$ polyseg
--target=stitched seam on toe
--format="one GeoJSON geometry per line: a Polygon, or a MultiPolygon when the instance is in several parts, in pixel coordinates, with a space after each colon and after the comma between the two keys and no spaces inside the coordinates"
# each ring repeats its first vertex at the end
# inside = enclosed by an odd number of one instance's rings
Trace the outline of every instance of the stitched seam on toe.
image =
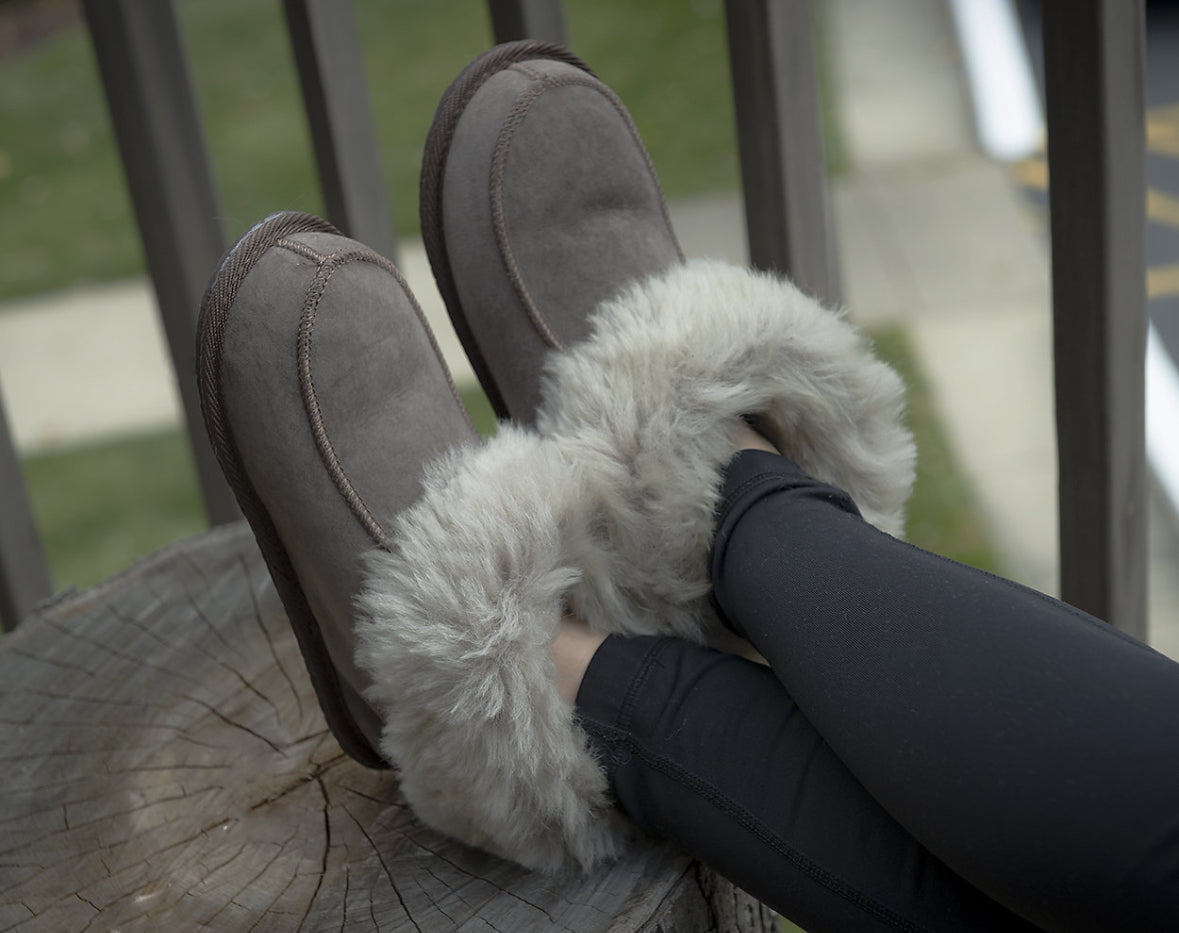
{"type": "MultiPolygon", "coordinates": [[[[627,110],[616,94],[590,74],[551,76],[518,62],[512,69],[529,76],[535,83],[520,94],[501,126],[493,151],[489,187],[492,226],[499,251],[510,281],[527,315],[543,340],[553,349],[564,350],[564,346],[550,326],[527,286],[511,245],[507,225],[507,213],[504,201],[504,188],[508,158],[516,132],[537,100],[548,90],[573,86],[584,87],[601,95],[615,110],[644,159],[649,176],[659,194],[659,206],[668,231],[672,229],[667,204],[652,161],[627,110]]],[[[683,262],[683,251],[673,234],[677,256],[683,262]]]]}
{"type": "Polygon", "coordinates": [[[338,268],[335,263],[325,262],[319,268],[315,279],[307,295],[299,326],[296,345],[299,385],[313,439],[321,460],[337,489],[368,534],[378,546],[385,546],[388,540],[384,530],[355,488],[339,460],[325,426],[315,386],[312,359],[313,336],[319,305],[328,283],[338,268]]]}

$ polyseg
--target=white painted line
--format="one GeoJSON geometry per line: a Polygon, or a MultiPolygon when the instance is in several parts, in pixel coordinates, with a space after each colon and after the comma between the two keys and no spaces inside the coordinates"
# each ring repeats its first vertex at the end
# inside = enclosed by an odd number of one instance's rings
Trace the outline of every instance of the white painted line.
{"type": "Polygon", "coordinates": [[[1043,135],[1043,120],[1039,98],[1018,19],[1011,0],[951,0],[950,5],[962,52],[973,103],[980,142],[987,155],[1000,160],[1012,161],[1027,157],[1037,151],[1043,135]]]}
{"type": "Polygon", "coordinates": [[[1148,331],[1146,362],[1146,429],[1148,458],[1156,476],[1175,514],[1179,516],[1179,373],[1152,323],[1148,331]]]}

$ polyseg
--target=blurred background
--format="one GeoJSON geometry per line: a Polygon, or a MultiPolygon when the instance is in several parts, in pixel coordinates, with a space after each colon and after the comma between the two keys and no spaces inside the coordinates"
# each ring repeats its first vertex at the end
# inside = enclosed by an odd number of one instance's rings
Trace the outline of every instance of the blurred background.
{"type": "MultiPolygon", "coordinates": [[[[1038,4],[1032,0],[818,0],[815,6],[826,154],[845,303],[910,385],[910,418],[919,442],[921,471],[910,514],[909,539],[924,547],[1053,592],[1056,585],[1055,454],[1052,423],[1050,306],[1038,65],[1038,4]]],[[[93,55],[77,3],[67,0],[6,0],[0,10],[0,388],[57,588],[92,584],[155,549],[206,527],[173,377],[93,55]]],[[[571,45],[625,101],[649,147],[687,252],[745,258],[724,10],[719,0],[565,0],[571,45]]],[[[281,8],[277,0],[179,0],[177,7],[229,241],[266,213],[285,208],[323,213],[307,126],[281,8]]],[[[486,6],[479,0],[354,0],[403,269],[432,319],[472,412],[486,432],[495,426],[445,319],[417,239],[420,153],[437,101],[459,70],[492,42],[486,6]]],[[[1179,26],[1172,3],[1148,3],[1149,289],[1160,346],[1179,345],[1179,26]]],[[[1152,609],[1152,640],[1179,654],[1179,604],[1174,511],[1162,467],[1152,504],[1152,609]]]]}

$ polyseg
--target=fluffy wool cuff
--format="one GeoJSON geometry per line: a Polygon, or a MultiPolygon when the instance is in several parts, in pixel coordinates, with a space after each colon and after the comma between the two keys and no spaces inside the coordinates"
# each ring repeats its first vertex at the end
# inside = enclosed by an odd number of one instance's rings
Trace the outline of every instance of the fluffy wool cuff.
{"type": "Polygon", "coordinates": [[[577,608],[590,622],[625,616],[632,631],[708,640],[721,633],[708,599],[707,562],[724,466],[734,451],[734,431],[740,417],[750,416],[760,431],[804,471],[849,493],[866,519],[888,533],[900,535],[914,476],[915,446],[903,422],[904,386],[893,370],[875,357],[865,339],[841,314],[827,310],[784,279],[710,260],[695,260],[633,287],[594,311],[591,336],[565,353],[549,356],[538,429],[583,467],[588,494],[597,505],[598,549],[578,594],[577,608]]]}
{"type": "Polygon", "coordinates": [[[553,871],[573,862],[586,870],[618,853],[625,835],[624,822],[608,801],[606,779],[573,719],[573,710],[558,696],[551,648],[565,609],[564,598],[582,575],[575,558],[579,532],[588,526],[582,477],[553,444],[506,424],[484,448],[455,450],[427,470],[422,498],[399,517],[394,530],[397,550],[370,555],[366,585],[357,601],[357,659],[374,681],[367,695],[383,716],[382,753],[399,766],[402,793],[422,821],[452,836],[535,869],[553,871]]]}
{"type": "Polygon", "coordinates": [[[398,518],[395,551],[373,554],[358,605],[358,661],[374,680],[368,696],[384,717],[382,752],[399,765],[405,798],[424,822],[469,843],[545,871],[573,863],[587,869],[619,852],[626,835],[625,823],[610,804],[605,776],[556,688],[551,649],[562,615],[569,610],[605,633],[676,635],[706,641],[720,629],[708,602],[707,562],[723,467],[734,450],[734,427],[740,415],[754,416],[761,431],[803,469],[848,491],[870,522],[899,533],[913,473],[913,444],[902,422],[902,385],[847,323],[780,279],[712,262],[693,262],[634,288],[596,310],[591,337],[550,361],[538,436],[506,424],[484,448],[456,450],[427,470],[422,498],[398,518]]]}

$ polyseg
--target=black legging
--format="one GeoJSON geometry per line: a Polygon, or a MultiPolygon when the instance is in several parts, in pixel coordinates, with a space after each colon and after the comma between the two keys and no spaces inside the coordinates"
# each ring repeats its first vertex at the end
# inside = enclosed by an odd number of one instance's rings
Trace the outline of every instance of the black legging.
{"type": "Polygon", "coordinates": [[[728,464],[712,559],[714,599],[729,624],[755,646],[772,668],[671,639],[610,637],[594,656],[578,696],[578,715],[603,759],[620,807],[648,832],[681,845],[812,933],[891,929],[941,931],[1043,930],[1098,933],[1179,930],[1179,666],[1104,623],[1041,594],[909,546],[865,524],[846,494],[808,477],[782,456],[746,450],[728,464]]]}

